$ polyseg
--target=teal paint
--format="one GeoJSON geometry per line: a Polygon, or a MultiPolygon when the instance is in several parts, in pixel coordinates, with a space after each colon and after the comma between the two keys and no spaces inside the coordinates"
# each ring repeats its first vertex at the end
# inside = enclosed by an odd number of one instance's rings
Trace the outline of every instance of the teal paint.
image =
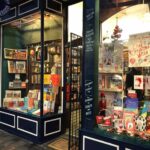
{"type": "Polygon", "coordinates": [[[2,66],[2,100],[5,96],[5,90],[8,90],[9,81],[13,81],[12,80],[14,76],[13,74],[8,74],[8,66],[7,61],[8,60],[4,59],[4,48],[11,48],[9,49],[13,48],[11,49],[15,48],[13,49],[17,48],[15,49],[23,48],[22,45],[21,31],[16,28],[8,27],[10,26],[6,26],[4,27],[3,28],[3,48],[2,59],[3,57],[2,66]]]}

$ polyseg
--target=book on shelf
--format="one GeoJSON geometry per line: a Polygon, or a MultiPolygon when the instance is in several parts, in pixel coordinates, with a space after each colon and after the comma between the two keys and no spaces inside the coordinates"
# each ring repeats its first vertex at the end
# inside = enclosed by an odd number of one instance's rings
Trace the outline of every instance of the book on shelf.
{"type": "Polygon", "coordinates": [[[13,82],[9,82],[9,88],[13,88],[14,87],[13,82]]]}
{"type": "Polygon", "coordinates": [[[21,88],[22,81],[20,80],[14,80],[13,83],[13,88],[21,88]]]}
{"type": "Polygon", "coordinates": [[[19,73],[26,73],[26,62],[24,61],[16,61],[16,72],[19,73]]]}
{"type": "Polygon", "coordinates": [[[49,74],[44,74],[44,84],[47,85],[51,84],[51,75],[49,74]]]}
{"type": "Polygon", "coordinates": [[[15,53],[14,49],[4,48],[4,58],[7,59],[13,59],[14,53],[15,53]]]}
{"type": "MultiPolygon", "coordinates": [[[[26,73],[26,62],[24,61],[16,61],[8,60],[8,73],[26,73]]],[[[18,76],[17,74],[15,77],[18,76]]]]}
{"type": "Polygon", "coordinates": [[[8,73],[15,73],[16,71],[16,66],[14,61],[8,60],[8,73]]]}
{"type": "Polygon", "coordinates": [[[15,74],[15,80],[20,80],[20,74],[15,74]]]}
{"type": "Polygon", "coordinates": [[[33,74],[31,77],[31,83],[34,84],[40,84],[41,79],[40,81],[41,78],[41,75],[39,74],[33,74]]]}
{"type": "Polygon", "coordinates": [[[5,98],[21,98],[21,90],[6,90],[5,93],[5,98]]]}
{"type": "Polygon", "coordinates": [[[13,96],[13,91],[11,90],[6,90],[5,93],[5,98],[12,98],[13,96]]]}
{"type": "Polygon", "coordinates": [[[21,98],[21,91],[19,90],[15,90],[17,91],[13,91],[13,97],[16,98],[21,98]]]}
{"type": "Polygon", "coordinates": [[[4,48],[4,58],[7,59],[12,59],[25,60],[27,59],[27,50],[25,49],[16,49],[4,48]]]}
{"type": "Polygon", "coordinates": [[[110,89],[115,90],[113,89],[120,90],[122,89],[122,76],[117,74],[113,75],[111,75],[101,74],[99,77],[99,86],[100,90],[106,89],[110,89]]]}
{"type": "Polygon", "coordinates": [[[28,98],[32,98],[36,100],[38,99],[39,90],[35,89],[36,90],[29,90],[27,97],[28,95],[28,98]]]}
{"type": "Polygon", "coordinates": [[[27,60],[27,49],[18,49],[18,59],[23,60],[27,60]]]}
{"type": "Polygon", "coordinates": [[[9,88],[12,89],[26,88],[26,82],[25,81],[17,80],[13,80],[15,81],[10,81],[9,84],[9,88]]]}

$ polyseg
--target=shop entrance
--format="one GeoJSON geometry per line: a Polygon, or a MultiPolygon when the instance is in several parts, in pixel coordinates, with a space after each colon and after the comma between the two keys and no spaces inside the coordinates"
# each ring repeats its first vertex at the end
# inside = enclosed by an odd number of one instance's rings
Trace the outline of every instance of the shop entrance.
{"type": "Polygon", "coordinates": [[[65,64],[66,64],[65,68],[66,92],[66,111],[68,115],[66,116],[68,116],[66,120],[68,120],[68,132],[69,140],[68,149],[71,150],[78,150],[78,146],[79,142],[78,143],[79,133],[79,129],[81,126],[81,70],[82,44],[82,37],[72,33],[71,32],[70,37],[71,41],[67,45],[65,48],[65,64]]]}

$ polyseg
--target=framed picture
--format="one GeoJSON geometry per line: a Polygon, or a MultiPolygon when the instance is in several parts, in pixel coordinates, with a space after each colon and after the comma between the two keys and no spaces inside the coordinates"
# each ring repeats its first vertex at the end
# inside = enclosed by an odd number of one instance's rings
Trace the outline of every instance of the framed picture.
{"type": "Polygon", "coordinates": [[[18,49],[18,52],[17,59],[22,60],[27,60],[27,49],[18,49]]]}
{"type": "Polygon", "coordinates": [[[14,59],[15,55],[15,51],[16,53],[15,49],[4,48],[4,58],[7,59],[14,59]]]}
{"type": "Polygon", "coordinates": [[[8,60],[8,73],[15,73],[16,72],[16,68],[15,63],[14,61],[8,60]]]}
{"type": "Polygon", "coordinates": [[[13,96],[13,91],[11,90],[6,90],[5,93],[5,98],[12,98],[13,96]]]}
{"type": "Polygon", "coordinates": [[[16,73],[26,73],[26,62],[24,61],[16,61],[16,73]]]}
{"type": "MultiPolygon", "coordinates": [[[[37,46],[36,49],[36,60],[39,61],[41,60],[41,46],[37,46]]],[[[47,60],[47,47],[45,45],[44,50],[44,60],[47,60]]]]}
{"type": "Polygon", "coordinates": [[[19,90],[15,90],[17,91],[13,91],[13,97],[16,98],[21,98],[21,91],[19,90]]]}
{"type": "Polygon", "coordinates": [[[36,60],[41,60],[41,47],[39,46],[37,46],[36,51],[36,60]]]}

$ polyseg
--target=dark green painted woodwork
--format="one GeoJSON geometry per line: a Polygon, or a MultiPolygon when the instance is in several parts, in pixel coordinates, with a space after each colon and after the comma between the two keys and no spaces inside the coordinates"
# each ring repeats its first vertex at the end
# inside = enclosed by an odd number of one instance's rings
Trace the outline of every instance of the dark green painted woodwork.
{"type": "Polygon", "coordinates": [[[15,76],[12,74],[8,74],[8,68],[7,61],[8,60],[4,59],[4,48],[24,48],[22,47],[23,43],[22,45],[22,40],[21,31],[16,28],[10,28],[9,26],[5,26],[4,28],[3,26],[3,44],[2,53],[3,51],[2,56],[3,59],[2,64],[2,100],[5,96],[5,90],[8,90],[8,87],[9,81],[13,81],[11,79],[15,76]]]}

